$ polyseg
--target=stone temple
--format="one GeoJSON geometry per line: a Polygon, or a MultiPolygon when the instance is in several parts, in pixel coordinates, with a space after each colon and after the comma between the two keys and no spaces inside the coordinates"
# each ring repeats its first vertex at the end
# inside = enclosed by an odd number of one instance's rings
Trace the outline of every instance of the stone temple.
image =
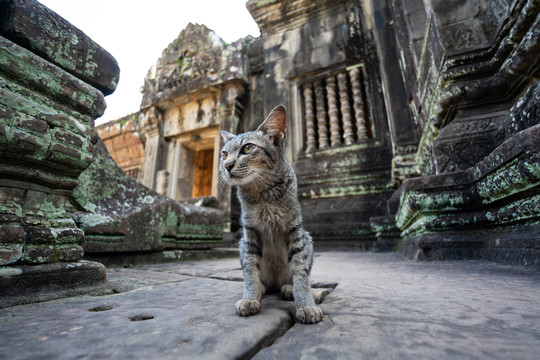
{"type": "Polygon", "coordinates": [[[206,196],[216,197],[225,215],[225,240],[230,239],[240,226],[234,192],[229,189],[218,191],[217,168],[221,129],[236,133],[254,129],[276,104],[285,104],[289,114],[288,154],[297,172],[306,226],[320,248],[349,247],[370,250],[395,250],[417,259],[482,258],[513,263],[529,264],[538,262],[539,216],[538,127],[539,65],[535,55],[539,49],[538,4],[533,1],[431,1],[409,0],[381,1],[247,1],[247,6],[263,34],[257,39],[249,37],[228,45],[204,25],[189,24],[161,55],[144,80],[140,111],[96,128],[119,167],[146,186],[175,200],[191,202],[206,196]]]}
{"type": "MultiPolygon", "coordinates": [[[[480,259],[525,266],[540,266],[540,58],[540,4],[535,0],[339,0],[250,0],[245,4],[262,32],[259,38],[246,37],[229,44],[203,24],[189,24],[165,50],[143,80],[141,107],[131,114],[95,128],[92,121],[104,112],[104,96],[114,91],[120,72],[114,59],[87,36],[37,1],[0,1],[0,225],[0,266],[22,275],[36,271],[63,272],[73,263],[98,279],[104,271],[96,262],[80,262],[84,255],[153,252],[174,249],[205,249],[237,241],[241,227],[234,189],[219,186],[217,168],[221,143],[220,130],[238,133],[255,129],[274,106],[284,104],[289,117],[287,154],[296,169],[306,228],[319,249],[346,248],[374,251],[397,251],[414,260],[480,259]]],[[[5,286],[19,282],[14,276],[2,280],[5,286]]]]}

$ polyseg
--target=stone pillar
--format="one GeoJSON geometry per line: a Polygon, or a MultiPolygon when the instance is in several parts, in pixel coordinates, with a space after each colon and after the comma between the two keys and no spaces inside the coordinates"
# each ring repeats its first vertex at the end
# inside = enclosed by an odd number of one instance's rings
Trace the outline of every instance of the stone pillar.
{"type": "Polygon", "coordinates": [[[316,113],[318,129],[319,147],[320,149],[324,149],[329,147],[328,138],[328,130],[327,126],[325,105],[324,90],[322,83],[322,81],[318,81],[315,83],[316,105],[316,113]]]}
{"type": "Polygon", "coordinates": [[[156,176],[159,166],[161,155],[160,142],[159,123],[161,119],[161,115],[156,108],[153,107],[144,114],[140,127],[140,133],[145,135],[145,151],[143,169],[142,167],[143,175],[140,177],[142,184],[151,189],[156,189],[156,176]]]}
{"type": "Polygon", "coordinates": [[[316,149],[317,145],[315,126],[315,120],[313,104],[313,93],[311,84],[305,84],[303,88],[304,102],[305,109],[306,143],[306,152],[310,152],[316,149]]]}
{"type": "Polygon", "coordinates": [[[326,88],[328,103],[328,113],[330,121],[330,130],[331,146],[334,147],[341,144],[341,138],[339,118],[339,111],[337,105],[336,82],[334,76],[330,76],[326,78],[326,88]]]}
{"type": "Polygon", "coordinates": [[[0,293],[5,286],[14,290],[22,283],[26,287],[55,283],[70,286],[105,280],[104,268],[100,263],[78,262],[83,256],[84,233],[71,218],[67,205],[80,175],[92,162],[94,149],[98,137],[93,128],[94,119],[102,115],[105,108],[104,95],[112,93],[118,81],[119,69],[114,58],[68,22],[36,1],[3,1],[0,23],[0,270],[5,266],[16,267],[24,263],[35,266],[19,268],[0,280],[0,293]],[[69,277],[55,276],[65,272],[72,272],[69,277]],[[47,274],[38,276],[30,274],[47,274]]]}
{"type": "Polygon", "coordinates": [[[347,77],[346,73],[342,72],[337,75],[341,112],[343,120],[344,135],[343,136],[345,140],[345,144],[349,145],[353,144],[354,140],[354,136],[352,119],[351,114],[351,108],[349,100],[347,81],[347,77]]]}
{"type": "Polygon", "coordinates": [[[360,74],[360,67],[355,67],[349,71],[351,81],[353,97],[353,103],[355,114],[356,123],[357,131],[357,136],[359,140],[366,139],[368,138],[368,133],[366,119],[365,120],[364,102],[362,96],[362,84],[360,74]]]}
{"type": "Polygon", "coordinates": [[[156,188],[156,192],[162,195],[167,195],[168,183],[169,175],[168,171],[164,170],[161,170],[157,172],[156,188]]]}
{"type": "Polygon", "coordinates": [[[178,165],[180,161],[182,146],[179,141],[171,141],[169,145],[169,153],[170,155],[168,159],[167,169],[170,175],[169,178],[167,195],[173,199],[178,199],[177,193],[178,185],[179,166],[178,165]]]}

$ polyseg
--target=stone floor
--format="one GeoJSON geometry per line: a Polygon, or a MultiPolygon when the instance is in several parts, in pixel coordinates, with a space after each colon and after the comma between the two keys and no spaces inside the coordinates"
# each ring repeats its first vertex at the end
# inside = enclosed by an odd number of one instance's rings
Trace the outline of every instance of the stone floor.
{"type": "Polygon", "coordinates": [[[260,315],[246,318],[235,316],[234,303],[242,294],[241,272],[238,259],[182,262],[126,268],[108,268],[109,285],[115,293],[103,296],[80,296],[26,305],[13,306],[0,310],[0,359],[248,359],[537,359],[540,352],[540,272],[536,269],[517,268],[476,261],[414,263],[395,254],[355,252],[321,252],[316,254],[312,278],[315,285],[330,290],[321,306],[326,315],[321,323],[310,325],[295,323],[293,316],[294,303],[280,300],[276,295],[265,296],[260,315]]]}

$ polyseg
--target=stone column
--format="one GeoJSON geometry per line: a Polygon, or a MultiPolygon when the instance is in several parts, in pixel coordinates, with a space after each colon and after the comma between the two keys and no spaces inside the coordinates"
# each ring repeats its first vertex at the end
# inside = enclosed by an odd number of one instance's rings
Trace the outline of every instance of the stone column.
{"type": "Polygon", "coordinates": [[[156,186],[156,192],[162,195],[167,195],[168,183],[169,175],[168,171],[164,170],[161,170],[157,172],[156,186]]]}
{"type": "Polygon", "coordinates": [[[306,137],[306,152],[310,152],[316,149],[317,144],[315,126],[315,120],[313,102],[313,92],[311,84],[305,84],[303,87],[304,102],[305,108],[305,115],[306,137]]]}
{"type": "Polygon", "coordinates": [[[326,88],[328,103],[328,113],[330,121],[330,134],[331,146],[334,147],[341,144],[341,139],[339,119],[339,111],[337,105],[336,82],[334,76],[330,76],[326,78],[326,88]]]}
{"type": "Polygon", "coordinates": [[[167,167],[168,173],[170,174],[168,184],[168,188],[167,195],[173,199],[177,199],[178,180],[179,170],[179,165],[181,154],[182,146],[179,141],[174,140],[170,142],[169,147],[169,155],[167,167]]]}
{"type": "Polygon", "coordinates": [[[316,113],[318,129],[319,147],[320,149],[324,149],[329,147],[328,136],[328,132],[326,118],[326,114],[324,93],[324,89],[321,81],[320,80],[315,83],[316,105],[316,113]]]}
{"type": "Polygon", "coordinates": [[[351,145],[354,141],[354,135],[352,119],[351,114],[351,108],[349,100],[347,81],[347,74],[342,72],[337,75],[338,83],[339,95],[343,122],[345,145],[351,145]]]}
{"type": "Polygon", "coordinates": [[[355,67],[349,71],[350,78],[352,87],[353,99],[353,105],[355,113],[356,124],[357,130],[357,136],[359,140],[366,139],[368,138],[367,124],[366,122],[364,108],[364,103],[362,95],[362,84],[360,76],[360,67],[355,67]]]}
{"type": "Polygon", "coordinates": [[[151,189],[155,189],[156,183],[156,176],[158,169],[161,155],[160,146],[160,141],[159,125],[161,118],[161,114],[156,108],[152,107],[149,111],[146,112],[142,119],[139,129],[141,136],[145,138],[145,147],[144,163],[142,169],[143,173],[140,178],[143,185],[144,185],[151,189]]]}

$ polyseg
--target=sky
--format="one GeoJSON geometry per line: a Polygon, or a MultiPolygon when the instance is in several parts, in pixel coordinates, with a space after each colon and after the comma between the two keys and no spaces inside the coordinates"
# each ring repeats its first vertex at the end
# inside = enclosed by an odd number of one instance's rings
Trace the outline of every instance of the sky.
{"type": "Polygon", "coordinates": [[[157,61],[163,51],[190,22],[204,24],[226,42],[231,43],[248,35],[256,37],[260,35],[258,27],[246,8],[246,0],[75,0],[38,0],[43,4],[60,15],[81,30],[115,57],[120,67],[120,79],[117,89],[113,94],[106,97],[107,108],[103,116],[96,120],[96,125],[119,118],[139,110],[142,95],[140,91],[149,68],[157,61]]]}

